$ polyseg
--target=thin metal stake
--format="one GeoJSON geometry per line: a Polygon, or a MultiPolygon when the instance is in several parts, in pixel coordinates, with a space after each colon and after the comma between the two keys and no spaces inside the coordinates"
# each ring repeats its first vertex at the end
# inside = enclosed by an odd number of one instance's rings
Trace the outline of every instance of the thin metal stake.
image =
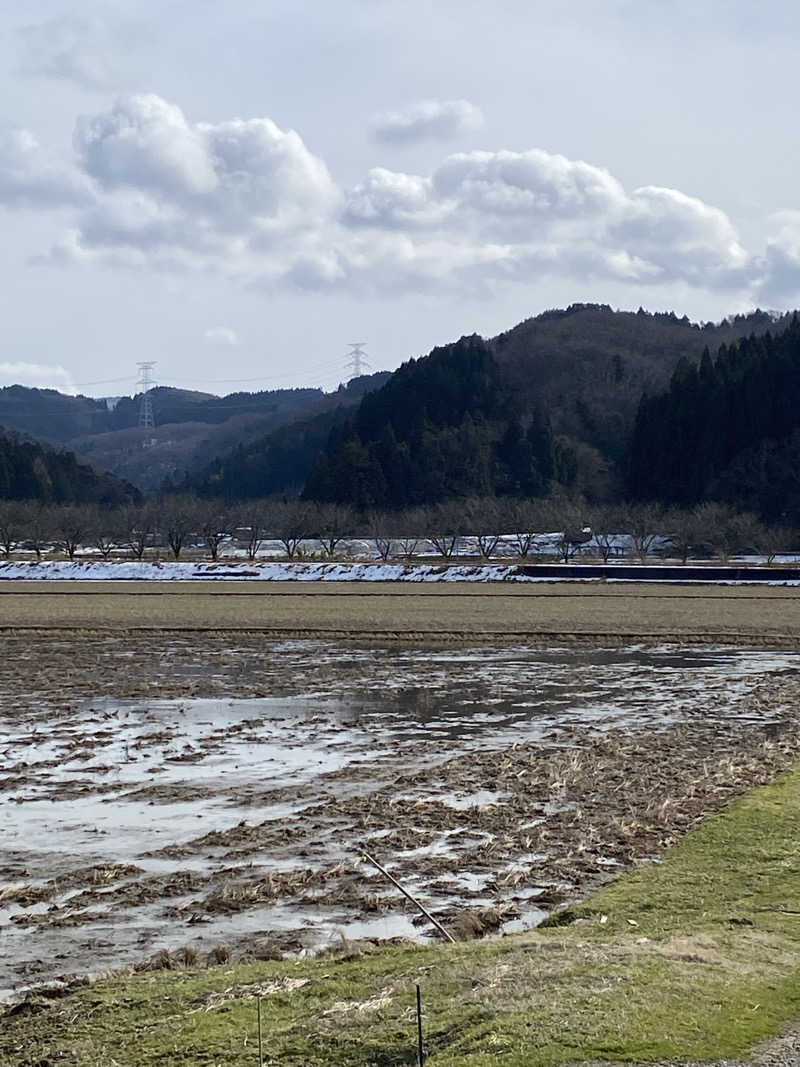
{"type": "Polygon", "coordinates": [[[416,991],[417,1013],[417,1026],[418,1048],[417,1052],[418,1062],[418,1067],[424,1067],[424,1058],[423,1037],[422,1018],[421,993],[419,984],[416,984],[416,991]]]}
{"type": "Polygon", "coordinates": [[[263,1049],[262,1026],[261,1001],[260,995],[257,999],[258,1033],[259,1066],[259,1067],[263,1067],[263,1049]]]}
{"type": "Polygon", "coordinates": [[[367,851],[362,849],[361,854],[382,873],[388,880],[394,884],[407,899],[416,906],[427,919],[431,922],[447,941],[455,943],[455,939],[429,911],[425,908],[423,904],[401,885],[399,881],[392,875],[376,860],[367,851]]]}

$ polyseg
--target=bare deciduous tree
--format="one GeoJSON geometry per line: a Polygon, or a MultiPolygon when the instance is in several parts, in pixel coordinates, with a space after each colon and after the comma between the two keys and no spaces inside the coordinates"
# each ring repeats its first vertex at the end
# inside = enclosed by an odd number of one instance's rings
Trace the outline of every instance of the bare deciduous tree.
{"type": "Polygon", "coordinates": [[[84,507],[73,505],[64,505],[55,509],[55,541],[58,546],[70,560],[74,560],[77,550],[85,539],[91,536],[91,513],[84,507]]]}
{"type": "Polygon", "coordinates": [[[788,552],[797,544],[798,538],[797,531],[783,525],[760,524],[754,531],[754,546],[759,553],[765,557],[768,565],[772,565],[778,555],[788,552]]]}
{"type": "Polygon", "coordinates": [[[370,538],[380,559],[385,562],[391,557],[393,546],[393,539],[391,531],[391,525],[392,517],[388,512],[372,511],[367,516],[368,529],[370,538]]]}
{"type": "Polygon", "coordinates": [[[24,540],[32,549],[35,553],[37,560],[41,560],[42,554],[55,537],[55,519],[57,510],[38,501],[29,501],[22,504],[22,519],[24,530],[24,540]]]}
{"type": "Polygon", "coordinates": [[[665,521],[664,512],[660,505],[653,504],[630,505],[625,514],[627,530],[629,534],[635,551],[640,561],[644,563],[660,537],[664,535],[665,529],[665,521]]]}
{"type": "Polygon", "coordinates": [[[624,533],[624,515],[618,507],[601,505],[592,508],[589,514],[589,523],[591,530],[591,543],[601,557],[604,563],[608,564],[618,544],[619,535],[624,533]]]}
{"type": "Polygon", "coordinates": [[[314,506],[313,513],[317,530],[317,537],[326,556],[330,557],[334,556],[337,546],[354,532],[355,517],[351,508],[339,504],[324,503],[314,506]]]}
{"type": "Polygon", "coordinates": [[[559,557],[565,565],[576,555],[580,548],[591,539],[591,531],[585,520],[585,508],[575,502],[568,499],[561,499],[553,501],[553,515],[557,532],[555,546],[559,557]]]}
{"type": "Polygon", "coordinates": [[[118,511],[101,510],[95,506],[92,510],[91,529],[91,543],[99,552],[103,560],[108,561],[121,539],[121,531],[118,511]]]}
{"type": "Polygon", "coordinates": [[[543,547],[549,544],[556,525],[553,515],[553,510],[549,501],[520,499],[509,501],[506,507],[506,524],[511,533],[512,542],[519,557],[524,558],[536,553],[543,547]]]}
{"type": "Polygon", "coordinates": [[[398,530],[403,532],[398,534],[396,543],[402,556],[410,561],[416,553],[421,541],[426,539],[425,518],[424,509],[414,508],[404,511],[398,519],[398,530]]]}
{"type": "Polygon", "coordinates": [[[428,538],[438,553],[446,559],[451,559],[456,549],[459,538],[459,532],[463,527],[463,514],[460,506],[454,502],[445,502],[427,509],[425,515],[428,538]]]}
{"type": "Polygon", "coordinates": [[[481,557],[488,560],[495,555],[503,530],[503,513],[496,498],[490,497],[470,498],[465,504],[464,511],[464,519],[466,527],[475,538],[481,557]]]}
{"type": "Polygon", "coordinates": [[[701,503],[694,512],[702,542],[722,561],[727,562],[733,552],[753,547],[757,536],[758,520],[750,513],[739,513],[726,504],[714,501],[701,503]]]}
{"type": "Polygon", "coordinates": [[[160,508],[160,520],[167,543],[175,560],[179,559],[187,540],[191,534],[197,532],[199,520],[199,512],[197,501],[191,496],[172,496],[162,501],[160,508]]]}
{"type": "Polygon", "coordinates": [[[144,557],[147,547],[152,544],[155,532],[155,509],[148,503],[140,505],[129,505],[121,509],[119,516],[119,526],[121,534],[121,544],[130,552],[134,559],[141,561],[144,557]]]}
{"type": "Polygon", "coordinates": [[[3,499],[0,503],[0,552],[5,560],[10,560],[14,551],[22,537],[24,529],[24,512],[17,501],[3,499]]]}
{"type": "Polygon", "coordinates": [[[269,520],[269,504],[262,500],[253,500],[245,503],[234,513],[233,519],[239,532],[243,533],[247,557],[251,562],[255,560],[262,545],[268,534],[269,520]]]}
{"type": "Polygon", "coordinates": [[[664,517],[664,531],[667,539],[683,565],[687,563],[692,551],[699,547],[703,540],[701,524],[694,509],[689,510],[676,508],[667,512],[664,517]]]}
{"type": "Polygon", "coordinates": [[[199,532],[213,562],[218,560],[221,546],[230,537],[232,522],[232,514],[228,508],[216,501],[200,502],[198,509],[199,532]]]}
{"type": "Polygon", "coordinates": [[[309,504],[298,500],[276,501],[271,505],[269,519],[270,531],[280,543],[289,559],[294,559],[304,539],[308,538],[313,527],[312,513],[309,504]]]}

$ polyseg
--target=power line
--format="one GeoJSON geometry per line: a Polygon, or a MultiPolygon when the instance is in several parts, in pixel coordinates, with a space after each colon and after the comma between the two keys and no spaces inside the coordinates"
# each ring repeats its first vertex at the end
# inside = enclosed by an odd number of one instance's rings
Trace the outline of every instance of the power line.
{"type": "MultiPolygon", "coordinates": [[[[147,381],[142,378],[144,363],[137,363],[139,378],[130,376],[73,383],[73,387],[77,389],[97,385],[132,383],[140,389],[140,425],[153,427],[155,423],[151,396],[146,395],[157,387],[149,373],[156,361],[147,361],[148,372],[147,381]],[[144,408],[150,409],[149,417],[144,408]]],[[[281,381],[294,378],[294,372],[288,371],[277,374],[243,378],[216,379],[159,377],[159,382],[191,388],[201,384],[211,385],[240,384],[281,381]]],[[[341,364],[330,359],[305,368],[305,375],[301,381],[286,387],[294,389],[318,388],[325,392],[327,388],[320,383],[326,378],[338,377],[342,369],[341,364]]],[[[365,371],[372,369],[364,354],[365,343],[355,343],[350,345],[352,357],[347,366],[352,372],[347,381],[359,376],[365,371]]],[[[43,414],[65,414],[65,407],[39,408],[33,412],[0,407],[0,415],[13,416],[17,418],[36,418],[43,414]]],[[[246,404],[221,405],[227,410],[252,410],[251,406],[246,404]]],[[[65,399],[79,399],[69,394],[62,394],[65,399]]],[[[88,401],[99,402],[97,397],[84,397],[88,401]]],[[[331,386],[329,391],[335,391],[335,386],[331,386]]],[[[8,387],[0,387],[1,392],[8,387]]]]}
{"type": "MultiPolygon", "coordinates": [[[[285,372],[277,375],[261,376],[250,378],[222,379],[182,378],[160,377],[160,381],[177,384],[190,382],[196,384],[241,384],[284,380],[294,378],[293,372],[285,372]]],[[[328,372],[332,373],[340,369],[339,365],[331,363],[307,370],[322,373],[328,372]]],[[[306,381],[316,380],[316,374],[307,376],[306,381]]],[[[309,387],[303,385],[293,387],[298,388],[309,387]]]]}
{"type": "Polygon", "coordinates": [[[87,382],[72,383],[73,388],[79,388],[96,385],[105,384],[116,384],[122,382],[128,383],[138,381],[135,377],[127,376],[129,377],[111,379],[99,380],[87,382]]]}
{"type": "MultiPolygon", "coordinates": [[[[37,407],[36,411],[25,411],[17,407],[0,407],[0,416],[12,416],[16,418],[31,418],[35,419],[44,414],[66,414],[69,408],[68,403],[60,406],[37,407]]],[[[318,389],[325,394],[326,389],[319,384],[320,379],[327,374],[338,374],[342,365],[331,363],[320,367],[320,377],[309,377],[305,384],[300,384],[290,387],[297,389],[318,389]]],[[[207,402],[214,405],[215,410],[254,410],[251,403],[225,403],[225,396],[218,396],[216,404],[213,399],[207,402]]],[[[187,383],[196,384],[202,382],[210,384],[210,380],[198,379],[179,379],[159,377],[159,383],[187,383]]],[[[216,380],[221,384],[227,381],[231,384],[248,382],[269,381],[285,375],[264,378],[216,380]]],[[[100,404],[100,399],[93,397],[81,397],[62,394],[64,401],[81,399],[94,404],[100,404]]],[[[116,379],[116,381],[132,381],[141,387],[141,379],[129,379],[116,379]]],[[[151,382],[150,390],[156,389],[155,383],[151,382]]],[[[335,386],[327,391],[334,392],[335,386]]],[[[263,390],[263,392],[271,392],[275,390],[263,390]]]]}

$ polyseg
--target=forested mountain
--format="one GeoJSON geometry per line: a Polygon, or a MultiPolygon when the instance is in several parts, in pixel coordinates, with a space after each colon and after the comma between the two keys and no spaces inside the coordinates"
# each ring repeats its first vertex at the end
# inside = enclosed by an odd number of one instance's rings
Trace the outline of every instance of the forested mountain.
{"type": "Polygon", "coordinates": [[[674,314],[614,311],[607,306],[576,304],[565,310],[549,311],[523,322],[490,342],[504,380],[524,406],[536,406],[547,412],[554,434],[574,451],[577,465],[577,485],[593,499],[613,498],[624,492],[628,449],[640,398],[666,388],[680,359],[697,362],[706,346],[713,352],[751,334],[760,335],[769,330],[780,330],[789,320],[762,311],[732,317],[719,323],[695,324],[674,314]]]}
{"type": "Polygon", "coordinates": [[[156,427],[145,440],[138,426],[139,398],[123,398],[109,415],[110,431],[71,438],[68,445],[90,460],[132,482],[147,492],[156,492],[163,486],[207,465],[210,458],[259,437],[287,423],[327,407],[330,401],[321,389],[290,389],[251,393],[234,393],[223,397],[177,389],[157,388],[151,391],[156,427]]]}
{"type": "Polygon", "coordinates": [[[158,386],[150,392],[157,426],[145,437],[139,427],[139,397],[122,397],[112,409],[103,401],[17,386],[0,389],[0,426],[57,444],[64,444],[97,466],[111,471],[149,493],[159,490],[163,484],[183,480],[186,474],[205,469],[212,457],[223,455],[263,437],[290,423],[357,402],[370,383],[381,384],[388,375],[364,377],[337,392],[326,393],[319,389],[286,389],[252,393],[236,393],[222,396],[158,386]]]}
{"type": "Polygon", "coordinates": [[[633,499],[651,499],[687,506],[712,498],[760,512],[768,520],[800,517],[800,322],[796,314],[783,332],[747,337],[733,345],[721,347],[715,359],[706,349],[698,365],[683,359],[675,369],[668,391],[642,398],[631,443],[629,493],[633,499]]]}
{"type": "MultiPolygon", "coordinates": [[[[366,376],[333,393],[304,389],[231,394],[226,397],[163,387],[152,390],[157,427],[145,436],[138,426],[139,398],[122,398],[113,408],[102,401],[16,386],[0,390],[0,425],[58,442],[150,493],[168,486],[229,499],[304,492],[308,498],[354,503],[362,507],[401,507],[453,497],[490,494],[536,496],[562,485],[594,502],[614,501],[633,491],[641,498],[659,490],[629,466],[632,435],[642,395],[655,397],[668,388],[675,368],[697,367],[704,351],[733,350],[743,338],[779,335],[791,320],[759,311],[715,324],[695,324],[672,313],[616,312],[605,305],[579,305],[538,315],[489,341],[471,336],[404,365],[396,373],[366,376]]],[[[760,480],[762,507],[771,513],[779,505],[766,500],[766,483],[783,484],[789,476],[794,455],[792,444],[776,436],[755,440],[697,479],[703,490],[734,499],[739,487],[760,480]]]]}
{"type": "Polygon", "coordinates": [[[531,496],[543,494],[553,480],[569,482],[574,474],[571,456],[557,446],[546,419],[538,413],[524,412],[502,380],[501,372],[486,342],[476,335],[433,351],[426,359],[405,363],[382,389],[365,396],[352,420],[332,432],[325,452],[321,454],[308,478],[304,495],[310,500],[351,503],[361,508],[408,507],[454,497],[483,496],[498,493],[531,496]]]}
{"type": "Polygon", "coordinates": [[[95,470],[92,466],[79,462],[73,452],[48,447],[39,442],[22,440],[0,432],[0,499],[35,500],[58,504],[77,503],[89,503],[111,506],[137,502],[140,498],[139,492],[132,486],[109,474],[95,470]]]}
{"type": "Polygon", "coordinates": [[[296,419],[249,443],[241,442],[230,451],[216,458],[197,473],[175,484],[177,489],[194,491],[204,497],[220,497],[228,499],[251,499],[280,493],[294,495],[300,492],[316,459],[324,449],[332,431],[345,423],[364,395],[371,390],[380,388],[390,377],[388,371],[359,377],[340,387],[336,393],[327,395],[325,410],[308,418],[296,419]]]}
{"type": "Polygon", "coordinates": [[[327,447],[309,475],[304,494],[311,499],[354,503],[360,506],[399,507],[470,495],[538,495],[559,485],[575,489],[594,501],[615,500],[625,494],[630,443],[641,395],[665,388],[678,363],[696,364],[704,349],[781,329],[789,321],[761,312],[700,326],[670,314],[616,312],[604,305],[575,305],[564,311],[547,312],[488,342],[473,336],[403,365],[383,388],[365,398],[349,424],[333,431],[327,447]]]}

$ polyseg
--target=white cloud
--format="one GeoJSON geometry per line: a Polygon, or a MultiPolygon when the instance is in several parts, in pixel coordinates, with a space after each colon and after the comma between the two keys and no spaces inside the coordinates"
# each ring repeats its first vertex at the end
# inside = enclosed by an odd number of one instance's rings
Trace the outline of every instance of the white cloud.
{"type": "Polygon", "coordinates": [[[466,99],[452,100],[425,100],[417,102],[402,110],[383,113],[373,120],[372,133],[375,139],[385,143],[404,144],[427,140],[445,141],[481,128],[485,121],[481,110],[466,99]]]}
{"type": "Polygon", "coordinates": [[[434,172],[433,183],[438,197],[457,200],[462,206],[483,215],[515,218],[516,225],[521,219],[542,220],[606,214],[615,210],[625,197],[621,184],[604,169],[538,149],[523,152],[476,152],[452,155],[434,172]]]}
{"type": "Polygon", "coordinates": [[[223,326],[219,326],[206,329],[203,335],[206,342],[213,345],[230,346],[237,346],[239,343],[239,337],[237,331],[231,327],[223,326]]]}
{"type": "Polygon", "coordinates": [[[629,191],[606,168],[542,150],[455,153],[426,176],[375,167],[349,191],[338,188],[322,159],[310,151],[296,131],[282,129],[267,117],[213,123],[191,122],[177,106],[151,94],[126,97],[101,114],[80,119],[75,132],[76,169],[57,168],[25,130],[0,139],[0,201],[45,205],[85,202],[76,209],[71,229],[39,260],[61,265],[77,261],[145,271],[220,273],[247,287],[391,293],[411,291],[479,292],[551,278],[610,281],[642,286],[681,284],[754,298],[800,286],[800,214],[783,218],[764,256],[753,255],[743,245],[732,221],[721,209],[675,189],[647,186],[629,191]]]}
{"type": "Polygon", "coordinates": [[[800,296],[800,210],[786,210],[773,214],[768,221],[767,240],[764,254],[758,260],[759,275],[757,288],[758,302],[774,307],[796,305],[800,296]]]}
{"type": "Polygon", "coordinates": [[[352,189],[347,197],[343,216],[346,223],[353,225],[378,225],[397,229],[430,225],[441,219],[442,211],[433,201],[430,179],[408,174],[394,172],[383,168],[372,168],[364,181],[352,189]]]}
{"type": "Polygon", "coordinates": [[[235,226],[256,218],[265,231],[272,232],[277,228],[314,225],[338,205],[339,193],[324,162],[308,150],[300,136],[294,130],[284,131],[267,117],[244,121],[237,119],[215,125],[202,123],[198,129],[206,144],[218,181],[214,204],[218,217],[226,218],[235,226]]]}
{"type": "Polygon", "coordinates": [[[327,239],[327,228],[340,208],[341,194],[322,160],[309,151],[296,131],[284,131],[268,118],[229,121],[216,124],[190,122],[178,107],[152,94],[126,97],[107,112],[78,120],[74,140],[79,162],[98,187],[94,205],[79,218],[75,234],[56,248],[55,257],[83,259],[112,256],[114,262],[163,270],[220,270],[244,281],[265,277],[278,278],[289,273],[295,260],[303,257],[327,239]]]}
{"type": "MultiPolygon", "coordinates": [[[[348,195],[344,222],[361,232],[405,232],[414,242],[414,261],[428,281],[452,286],[479,278],[524,281],[555,275],[622,280],[642,284],[678,280],[711,287],[747,285],[753,261],[741,244],[731,221],[721,210],[674,190],[648,186],[629,193],[606,169],[535,149],[520,153],[507,151],[461,153],[450,156],[427,178],[376,170],[348,195]]],[[[383,243],[391,256],[393,245],[383,243]]],[[[409,261],[402,248],[399,257],[409,261]]]]}
{"type": "Polygon", "coordinates": [[[0,387],[19,385],[35,388],[46,389],[54,389],[69,395],[75,395],[77,391],[73,383],[70,373],[61,365],[51,365],[23,362],[0,362],[0,387]]]}
{"type": "Polygon", "coordinates": [[[742,245],[731,221],[721,210],[674,189],[649,186],[635,190],[630,198],[624,215],[611,231],[613,237],[627,246],[635,247],[639,255],[660,267],[666,275],[701,284],[741,284],[752,265],[751,258],[742,245]]]}
{"type": "Polygon", "coordinates": [[[218,185],[218,178],[202,134],[187,121],[180,108],[153,94],[139,94],[122,99],[108,112],[78,119],[74,137],[74,146],[87,172],[107,189],[124,188],[142,189],[169,196],[193,196],[210,192],[218,185]]]}
{"type": "Polygon", "coordinates": [[[72,168],[55,160],[41,147],[36,138],[30,131],[19,127],[0,126],[0,203],[9,206],[43,208],[90,203],[90,188],[85,179],[72,168]]]}

